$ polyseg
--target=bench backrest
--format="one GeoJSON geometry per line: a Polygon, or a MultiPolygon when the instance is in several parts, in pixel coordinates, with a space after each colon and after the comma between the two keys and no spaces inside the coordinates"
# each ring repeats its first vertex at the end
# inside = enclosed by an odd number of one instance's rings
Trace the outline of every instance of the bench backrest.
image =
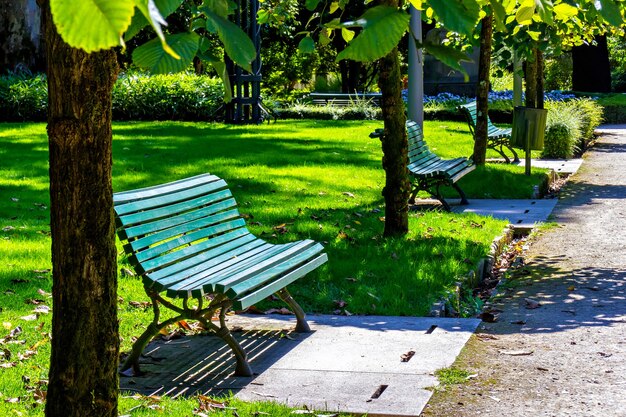
{"type": "Polygon", "coordinates": [[[125,250],[130,256],[130,260],[138,273],[145,274],[189,258],[200,252],[209,250],[218,246],[241,245],[244,241],[253,239],[238,211],[235,201],[225,181],[211,174],[204,174],[194,177],[163,185],[114,194],[114,205],[118,235],[122,241],[126,241],[125,250]]]}
{"type": "Polygon", "coordinates": [[[438,158],[428,147],[424,139],[422,130],[416,122],[409,120],[406,121],[408,141],[408,150],[409,164],[414,166],[423,164],[434,159],[438,158]]]}
{"type": "MultiPolygon", "coordinates": [[[[477,121],[477,109],[476,102],[474,101],[459,106],[459,108],[465,115],[472,134],[473,136],[477,121]]],[[[492,123],[488,116],[487,121],[488,131],[497,130],[498,128],[492,124],[492,123]]]]}

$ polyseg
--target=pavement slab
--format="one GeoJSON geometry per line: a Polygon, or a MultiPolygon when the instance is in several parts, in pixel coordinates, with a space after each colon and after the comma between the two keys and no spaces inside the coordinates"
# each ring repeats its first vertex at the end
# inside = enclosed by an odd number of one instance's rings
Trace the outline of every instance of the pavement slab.
{"type": "Polygon", "coordinates": [[[498,219],[507,220],[516,229],[525,229],[529,230],[533,228],[538,224],[546,221],[557,203],[557,199],[542,199],[524,200],[504,199],[500,200],[490,199],[472,199],[468,205],[457,205],[453,206],[452,211],[459,213],[473,213],[485,216],[491,216],[498,219]]]}
{"type": "Polygon", "coordinates": [[[296,320],[290,316],[253,316],[237,315],[229,317],[229,326],[248,354],[255,375],[251,377],[235,377],[233,373],[235,363],[229,349],[216,337],[208,335],[196,335],[168,341],[156,340],[149,344],[141,361],[142,371],[146,374],[136,377],[121,377],[120,390],[171,396],[202,394],[225,395],[232,392],[236,397],[246,400],[272,400],[293,406],[333,412],[339,411],[372,416],[418,416],[432,394],[428,388],[438,385],[433,373],[438,369],[450,366],[480,322],[476,319],[364,316],[343,316],[317,315],[308,317],[313,333],[303,334],[292,332],[296,320]],[[401,357],[410,352],[416,353],[404,363],[401,357]]]}

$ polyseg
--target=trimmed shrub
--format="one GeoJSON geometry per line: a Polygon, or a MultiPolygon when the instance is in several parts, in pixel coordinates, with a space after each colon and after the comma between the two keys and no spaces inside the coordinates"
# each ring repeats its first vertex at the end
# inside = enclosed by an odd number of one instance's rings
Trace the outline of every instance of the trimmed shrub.
{"type": "Polygon", "coordinates": [[[18,73],[0,77],[0,121],[46,121],[48,93],[47,92],[47,81],[45,75],[34,75],[27,73],[18,73]]]}
{"type": "Polygon", "coordinates": [[[113,89],[113,119],[118,120],[211,120],[215,112],[221,104],[223,95],[223,85],[221,80],[202,75],[199,76],[193,73],[182,73],[162,75],[150,75],[133,72],[120,75],[113,89]]]}
{"type": "Polygon", "coordinates": [[[548,113],[542,157],[547,158],[563,158],[567,159],[573,157],[575,153],[579,150],[578,145],[581,136],[581,119],[578,113],[569,103],[559,102],[547,102],[548,113]]]}
{"type": "Polygon", "coordinates": [[[347,106],[342,107],[334,105],[331,103],[323,106],[308,104],[304,104],[300,102],[293,104],[288,107],[277,110],[277,114],[282,118],[305,119],[336,120],[377,120],[381,119],[381,109],[362,100],[347,106]]]}

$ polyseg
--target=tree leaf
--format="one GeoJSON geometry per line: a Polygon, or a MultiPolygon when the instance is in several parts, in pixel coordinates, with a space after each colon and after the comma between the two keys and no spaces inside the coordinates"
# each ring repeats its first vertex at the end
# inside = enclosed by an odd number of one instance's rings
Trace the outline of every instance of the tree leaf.
{"type": "Polygon", "coordinates": [[[210,9],[203,9],[207,19],[207,30],[217,32],[219,38],[223,44],[226,54],[238,65],[250,72],[251,70],[251,63],[256,57],[256,50],[253,43],[245,32],[240,27],[226,19],[218,15],[210,9]]]}
{"type": "Polygon", "coordinates": [[[320,0],[306,0],[305,2],[305,6],[307,10],[311,11],[315,10],[320,2],[320,0]]]}
{"type": "Polygon", "coordinates": [[[519,24],[526,25],[532,23],[532,18],[535,12],[535,4],[534,0],[524,0],[521,4],[518,10],[515,15],[515,19],[519,24]]]}
{"type": "Polygon", "coordinates": [[[341,30],[342,38],[348,43],[354,38],[355,34],[355,32],[349,29],[345,28],[341,28],[341,30]]]}
{"type": "Polygon", "coordinates": [[[445,27],[449,30],[468,35],[470,35],[475,31],[477,22],[479,21],[480,7],[476,0],[430,0],[429,4],[445,27]]]}
{"type": "MultiPolygon", "coordinates": [[[[134,13],[131,24],[124,35],[124,39],[127,41],[133,37],[142,29],[151,24],[149,20],[150,16],[150,10],[156,8],[160,18],[166,18],[179,8],[183,0],[135,0],[137,7],[142,13],[134,13]],[[149,3],[153,3],[153,6],[149,6],[149,3]]],[[[155,32],[158,34],[161,30],[159,25],[158,32],[155,27],[155,32]]],[[[157,24],[153,19],[153,27],[157,24]]]]}
{"type": "Polygon", "coordinates": [[[358,26],[363,27],[363,31],[355,38],[349,44],[346,48],[337,55],[336,60],[351,59],[357,61],[374,61],[388,54],[397,45],[408,28],[408,24],[410,18],[408,14],[393,7],[385,6],[377,6],[367,10],[356,22],[346,22],[341,26],[345,27],[358,26]]]}
{"type": "MultiPolygon", "coordinates": [[[[210,63],[217,73],[221,79],[223,83],[224,89],[224,95],[223,99],[224,103],[230,103],[232,100],[232,87],[230,82],[230,78],[225,64],[222,60],[205,50],[207,49],[200,46],[201,52],[198,54],[199,58],[210,63]]],[[[201,43],[206,40],[202,38],[201,43]]]]}
{"type": "Polygon", "coordinates": [[[418,10],[422,10],[423,6],[423,0],[409,0],[410,4],[416,9],[418,10]]]}
{"type": "Polygon", "coordinates": [[[578,10],[577,8],[566,3],[561,3],[553,7],[556,19],[565,21],[578,14],[578,10]]]}
{"type": "Polygon", "coordinates": [[[453,69],[462,73],[466,82],[469,80],[469,76],[465,68],[461,64],[462,61],[468,62],[472,61],[466,54],[449,46],[430,43],[430,42],[424,43],[424,48],[438,60],[453,69]]]}
{"type": "Polygon", "coordinates": [[[305,54],[313,53],[315,50],[315,43],[314,41],[308,33],[299,43],[298,46],[299,51],[305,54]]]}
{"type": "Polygon", "coordinates": [[[553,5],[551,0],[535,0],[535,8],[536,12],[543,22],[548,24],[552,24],[553,20],[552,7],[553,5]]]}
{"type": "Polygon", "coordinates": [[[165,35],[165,41],[181,59],[176,59],[166,52],[161,41],[157,37],[134,50],[132,55],[134,64],[153,73],[169,73],[182,71],[189,66],[198,50],[199,40],[199,36],[192,32],[170,35],[165,35]]]}
{"type": "Polygon", "coordinates": [[[500,1],[496,0],[490,0],[490,3],[495,24],[498,30],[502,32],[506,32],[507,30],[504,22],[506,18],[506,12],[500,1]]]}
{"type": "Polygon", "coordinates": [[[624,20],[621,13],[620,8],[613,0],[600,0],[601,7],[600,12],[603,18],[609,23],[614,26],[619,26],[624,23],[624,20]]]}
{"type": "Polygon", "coordinates": [[[88,52],[92,52],[113,47],[122,44],[122,35],[130,25],[134,10],[134,2],[126,0],[84,0],[80,1],[60,0],[50,0],[51,13],[58,32],[66,43],[73,47],[82,49],[88,52]]]}

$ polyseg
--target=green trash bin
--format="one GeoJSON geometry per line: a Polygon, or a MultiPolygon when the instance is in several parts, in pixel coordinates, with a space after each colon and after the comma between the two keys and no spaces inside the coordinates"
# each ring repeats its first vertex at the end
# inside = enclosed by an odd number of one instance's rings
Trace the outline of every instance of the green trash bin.
{"type": "Polygon", "coordinates": [[[514,108],[512,130],[510,143],[512,147],[519,148],[526,150],[543,150],[544,138],[547,115],[548,110],[518,106],[514,108]]]}

